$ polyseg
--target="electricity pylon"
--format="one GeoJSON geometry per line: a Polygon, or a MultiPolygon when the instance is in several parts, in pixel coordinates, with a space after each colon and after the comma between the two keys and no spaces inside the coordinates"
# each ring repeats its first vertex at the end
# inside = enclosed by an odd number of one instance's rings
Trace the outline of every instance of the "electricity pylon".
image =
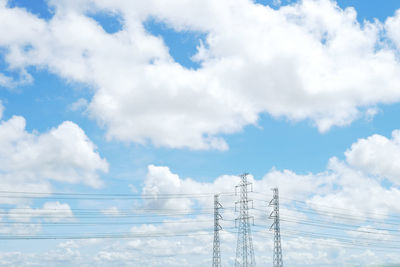
{"type": "Polygon", "coordinates": [[[251,233],[249,218],[250,220],[248,209],[249,211],[249,204],[248,193],[248,186],[252,184],[247,181],[247,174],[240,175],[241,179],[240,184],[236,186],[236,190],[238,187],[240,190],[240,200],[235,203],[240,205],[239,215],[236,220],[239,222],[238,231],[238,235],[236,253],[235,267],[256,267],[251,233]]]}
{"type": "Polygon", "coordinates": [[[219,223],[219,220],[223,219],[220,213],[220,209],[222,209],[223,208],[219,201],[217,193],[215,196],[214,194],[214,232],[213,253],[213,260],[212,267],[221,267],[221,259],[220,246],[219,231],[223,229],[222,228],[219,223]]]}
{"type": "Polygon", "coordinates": [[[282,251],[281,244],[280,229],[279,208],[279,195],[278,188],[274,188],[272,189],[273,193],[273,198],[268,205],[273,207],[273,210],[270,215],[270,218],[274,220],[273,224],[271,225],[270,230],[274,229],[274,240],[273,261],[273,267],[283,267],[282,251]]]}

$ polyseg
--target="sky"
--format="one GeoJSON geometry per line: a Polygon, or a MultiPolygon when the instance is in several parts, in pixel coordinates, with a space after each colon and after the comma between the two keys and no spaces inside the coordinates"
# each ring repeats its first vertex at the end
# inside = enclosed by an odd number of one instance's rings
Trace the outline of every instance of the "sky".
{"type": "Polygon", "coordinates": [[[396,0],[302,0],[224,0],[116,1],[94,0],[0,0],[0,266],[203,266],[211,264],[213,232],[212,204],[214,194],[221,193],[221,204],[225,207],[221,245],[223,266],[233,266],[235,258],[236,238],[234,223],[235,187],[239,182],[239,174],[248,173],[255,190],[249,195],[254,201],[254,246],[257,266],[271,266],[273,241],[269,226],[271,188],[279,187],[282,213],[282,243],[285,266],[388,266],[399,263],[400,209],[397,202],[400,196],[400,2],[396,0]]]}

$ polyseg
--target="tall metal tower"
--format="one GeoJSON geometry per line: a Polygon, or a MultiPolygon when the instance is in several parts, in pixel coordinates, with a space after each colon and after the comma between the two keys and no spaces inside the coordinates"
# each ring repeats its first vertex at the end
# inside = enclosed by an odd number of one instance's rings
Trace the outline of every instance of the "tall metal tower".
{"type": "Polygon", "coordinates": [[[244,175],[240,175],[241,179],[241,183],[235,187],[240,189],[240,200],[235,203],[240,205],[240,212],[238,218],[236,219],[239,223],[238,230],[238,235],[236,253],[235,267],[256,267],[251,233],[249,218],[250,220],[248,209],[249,211],[249,204],[248,193],[248,186],[252,184],[247,181],[247,174],[242,174],[244,175]]]}
{"type": "Polygon", "coordinates": [[[278,188],[274,188],[272,189],[273,193],[273,198],[268,205],[273,207],[273,210],[270,215],[270,218],[274,220],[273,224],[271,225],[270,230],[274,229],[274,240],[273,261],[273,267],[283,267],[282,251],[281,244],[280,229],[279,208],[279,195],[278,188]]]}
{"type": "Polygon", "coordinates": [[[215,196],[214,194],[214,232],[213,253],[213,260],[212,267],[221,267],[221,259],[220,246],[219,231],[223,229],[222,228],[219,223],[219,220],[223,218],[222,217],[219,210],[223,208],[219,201],[217,193],[215,196]]]}

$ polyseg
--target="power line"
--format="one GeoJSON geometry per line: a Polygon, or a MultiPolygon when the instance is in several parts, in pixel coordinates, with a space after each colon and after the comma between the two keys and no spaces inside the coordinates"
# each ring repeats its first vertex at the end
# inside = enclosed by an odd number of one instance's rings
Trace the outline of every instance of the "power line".
{"type": "MultiPolygon", "coordinates": [[[[0,222],[2,226],[9,227],[40,226],[49,227],[47,233],[41,233],[37,235],[30,235],[0,234],[0,240],[70,239],[123,238],[172,237],[206,235],[211,237],[214,230],[214,244],[215,242],[215,225],[220,225],[214,221],[214,229],[193,230],[184,232],[170,229],[166,232],[146,233],[70,233],[50,234],[55,231],[52,227],[74,227],[99,226],[98,231],[102,226],[121,225],[164,225],[175,224],[184,228],[192,224],[211,225],[212,221],[213,208],[209,207],[202,208],[197,205],[192,208],[155,208],[143,206],[139,207],[119,209],[115,212],[113,210],[84,208],[56,209],[36,209],[20,207],[13,208],[9,207],[0,208],[0,215],[8,215],[9,217],[0,222]],[[185,220],[161,219],[160,217],[180,217],[185,220]],[[28,219],[32,217],[32,221],[26,222],[14,220],[28,219]],[[63,220],[65,221],[54,222],[49,220],[63,220]],[[130,217],[138,219],[129,221],[130,217]]],[[[382,227],[362,226],[366,222],[383,225],[400,226],[400,216],[394,215],[387,219],[388,214],[369,211],[365,211],[358,213],[351,209],[325,206],[298,200],[282,197],[293,202],[282,206],[289,206],[281,210],[279,220],[286,223],[279,236],[298,238],[299,237],[307,237],[318,242],[330,242],[339,246],[361,249],[369,248],[373,249],[400,250],[399,240],[384,240],[386,239],[400,236],[400,229],[393,229],[389,227],[382,227]],[[305,214],[304,219],[286,214],[286,210],[299,212],[305,214]],[[351,232],[368,235],[369,236],[351,236],[351,232]],[[298,224],[299,228],[285,227],[293,223],[298,224]],[[336,218],[339,222],[330,220],[336,218]],[[386,219],[379,219],[380,215],[386,219]],[[347,223],[342,223],[344,219],[347,223]]],[[[155,201],[160,200],[164,202],[171,199],[193,199],[212,198],[215,193],[129,194],[101,193],[67,193],[63,192],[49,193],[0,191],[0,198],[18,198],[35,199],[98,200],[141,200],[155,201]]],[[[242,183],[238,186],[241,190],[240,202],[241,214],[238,219],[247,217],[245,221],[248,225],[250,217],[248,213],[250,200],[246,197],[252,193],[247,191],[248,181],[243,182],[242,176],[242,183]],[[245,186],[246,198],[242,198],[242,190],[245,186]],[[243,210],[247,211],[246,216],[242,216],[243,210]],[[247,207],[242,207],[242,203],[246,203],[247,207]]],[[[242,230],[238,230],[238,249],[244,253],[242,248],[246,246],[245,241],[251,239],[250,224],[247,231],[242,224],[242,230]]],[[[233,207],[220,208],[219,212],[228,212],[225,220],[221,219],[222,225],[231,225],[229,217],[233,207]]],[[[267,233],[256,228],[253,233],[273,237],[267,233]]],[[[251,251],[248,259],[255,256],[251,245],[247,243],[247,250],[251,251]]],[[[259,218],[266,219],[266,210],[255,207],[254,211],[263,212],[264,216],[259,218]]],[[[220,233],[231,233],[229,227],[218,233],[218,242],[220,233]]],[[[222,196],[230,197],[235,195],[231,192],[224,192],[222,196]]],[[[256,197],[254,200],[268,203],[268,201],[256,197]]],[[[248,262],[246,266],[251,266],[252,262],[248,262]]],[[[267,195],[256,191],[257,194],[267,195]]],[[[244,254],[238,255],[243,259],[244,254]]],[[[255,227],[267,227],[255,225],[255,227]]],[[[79,232],[78,228],[72,228],[79,232]]],[[[276,235],[274,230],[274,240],[276,235]]]]}
{"type": "MultiPolygon", "coordinates": [[[[366,226],[358,224],[354,224],[339,222],[323,220],[320,220],[316,218],[312,218],[312,222],[315,222],[325,224],[329,223],[330,224],[348,227],[365,227],[370,228],[381,231],[391,231],[400,232],[400,230],[398,229],[384,228],[380,228],[368,226],[366,226]]],[[[387,225],[400,226],[400,224],[390,223],[382,223],[380,222],[379,224],[387,225]]],[[[289,215],[285,215],[284,218],[294,219],[298,219],[297,218],[289,215]]],[[[303,220],[301,221],[305,221],[307,220],[303,220]]]]}
{"type": "Polygon", "coordinates": [[[161,212],[156,214],[154,213],[145,213],[141,214],[129,213],[120,214],[116,213],[117,214],[108,213],[110,214],[92,213],[75,213],[71,214],[61,213],[53,213],[55,214],[49,213],[45,214],[41,213],[17,214],[12,213],[4,214],[5,215],[9,215],[10,218],[16,220],[16,219],[37,218],[41,218],[45,219],[50,218],[68,218],[72,219],[77,218],[75,219],[84,218],[124,218],[147,217],[177,217],[182,216],[205,215],[209,215],[214,214],[211,212],[161,212]]]}
{"type": "MultiPolygon", "coordinates": [[[[304,225],[315,226],[325,228],[350,231],[362,233],[373,234],[386,235],[393,236],[393,234],[387,233],[378,233],[376,232],[363,230],[341,227],[333,225],[321,224],[309,222],[308,221],[294,220],[281,219],[281,221],[300,224],[304,225]]],[[[373,230],[384,231],[396,232],[400,232],[400,230],[390,229],[386,229],[382,230],[382,229],[373,228],[373,230]]],[[[355,226],[350,226],[353,227],[355,226]]]]}
{"type": "Polygon", "coordinates": [[[54,226],[59,225],[59,226],[82,225],[133,225],[141,224],[139,225],[161,224],[170,224],[191,223],[208,222],[212,222],[211,218],[210,220],[199,220],[177,221],[154,221],[132,222],[0,222],[0,225],[50,225],[54,226]]]}
{"type": "MultiPolygon", "coordinates": [[[[349,209],[338,207],[325,205],[314,203],[312,203],[301,200],[285,197],[280,196],[281,199],[285,199],[293,202],[302,204],[311,209],[316,210],[314,207],[318,207],[335,210],[348,211],[354,213],[354,209],[349,209]]],[[[378,216],[383,216],[385,217],[389,215],[387,213],[382,213],[370,211],[363,211],[364,214],[366,214],[378,216]]],[[[255,191],[254,193],[269,197],[269,196],[264,193],[255,191]]],[[[392,214],[390,214],[391,217],[399,218],[400,220],[400,215],[392,214]]],[[[266,202],[268,202],[268,200],[266,200],[258,199],[258,200],[266,202]]],[[[354,215],[357,216],[364,217],[366,216],[358,215],[354,215]]],[[[329,211],[324,210],[328,213],[329,211]]],[[[375,218],[377,217],[373,217],[371,218],[375,218]]],[[[400,213],[396,213],[399,214],[400,214],[400,213]]]]}
{"type": "Polygon", "coordinates": [[[296,207],[296,211],[299,211],[306,214],[312,214],[323,217],[336,218],[346,220],[352,220],[368,222],[374,222],[378,223],[396,225],[400,225],[400,220],[391,218],[385,219],[386,220],[362,216],[355,215],[351,214],[340,213],[328,211],[319,210],[302,208],[296,207]]]}
{"type": "Polygon", "coordinates": [[[297,229],[285,228],[285,233],[289,233],[291,232],[293,233],[304,234],[314,235],[320,237],[329,237],[355,243],[355,241],[361,240],[379,242],[381,243],[376,243],[374,244],[391,243],[400,243],[400,240],[385,240],[377,237],[375,238],[367,237],[363,236],[351,237],[346,237],[342,235],[339,235],[331,233],[323,232],[324,233],[319,232],[309,231],[305,231],[297,229]]]}
{"type": "MultiPolygon", "coordinates": [[[[0,194],[16,194],[43,195],[59,195],[92,196],[122,196],[120,197],[126,196],[130,197],[131,196],[182,196],[201,196],[205,195],[210,196],[212,196],[216,193],[165,193],[147,194],[143,193],[143,194],[121,193],[82,193],[60,192],[53,192],[49,193],[39,192],[17,191],[0,191],[0,194]]],[[[233,196],[236,194],[233,192],[220,192],[219,195],[229,195],[233,196]]]]}
{"type": "MultiPolygon", "coordinates": [[[[0,198],[21,199],[34,199],[38,198],[45,199],[68,200],[155,200],[178,199],[191,199],[212,198],[214,194],[210,193],[173,193],[169,194],[165,193],[149,194],[117,194],[109,193],[111,194],[103,193],[48,193],[32,192],[0,191],[0,198]]],[[[220,195],[225,196],[234,196],[234,193],[228,192],[220,193],[220,195]]]]}
{"type": "MultiPolygon", "coordinates": [[[[281,197],[283,198],[294,202],[303,204],[310,208],[314,209],[313,206],[324,208],[330,210],[328,209],[334,210],[349,211],[353,213],[354,213],[354,210],[350,209],[342,208],[333,206],[329,206],[320,204],[313,203],[308,203],[304,201],[292,199],[291,198],[281,197]]],[[[389,215],[387,213],[382,213],[370,211],[363,211],[364,214],[374,215],[377,216],[381,216],[385,217],[389,215]]],[[[392,214],[390,216],[397,218],[400,218],[400,215],[392,214]]],[[[355,215],[358,216],[362,216],[360,215],[355,215]]],[[[371,218],[375,218],[377,217],[373,217],[371,218]]],[[[330,211],[325,211],[328,212],[330,211]]]]}
{"type": "Polygon", "coordinates": [[[186,232],[169,234],[162,233],[142,234],[122,233],[124,234],[96,234],[84,235],[80,234],[74,235],[63,235],[31,236],[26,235],[14,236],[0,236],[0,240],[32,240],[55,239],[109,239],[107,238],[114,239],[144,238],[161,237],[171,237],[190,236],[207,235],[211,235],[210,229],[206,229],[202,230],[190,231],[186,232]],[[206,231],[209,233],[204,233],[206,231]]]}
{"type": "Polygon", "coordinates": [[[373,249],[374,250],[378,251],[387,252],[388,250],[392,250],[397,252],[400,248],[400,246],[382,246],[382,244],[362,243],[358,242],[354,240],[342,241],[335,238],[333,238],[326,236],[315,234],[307,234],[299,232],[293,231],[288,231],[288,233],[282,233],[282,236],[287,237],[293,238],[306,237],[313,238],[311,239],[318,238],[315,242],[328,245],[331,247],[335,246],[336,247],[341,247],[355,249],[365,250],[365,248],[373,249]],[[331,238],[329,239],[324,239],[326,238],[331,238]]]}

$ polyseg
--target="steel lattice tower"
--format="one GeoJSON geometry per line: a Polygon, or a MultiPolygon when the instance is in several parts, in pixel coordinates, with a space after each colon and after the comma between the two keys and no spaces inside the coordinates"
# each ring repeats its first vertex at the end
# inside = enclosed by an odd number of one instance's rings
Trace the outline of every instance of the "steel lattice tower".
{"type": "Polygon", "coordinates": [[[219,195],[214,195],[214,232],[213,253],[213,260],[212,267],[221,267],[221,259],[220,246],[219,231],[223,229],[222,228],[219,223],[219,220],[223,218],[222,217],[220,213],[220,209],[222,209],[222,206],[219,201],[218,196],[219,195]]]}
{"type": "Polygon", "coordinates": [[[239,217],[235,220],[237,220],[239,224],[238,229],[238,235],[236,253],[235,267],[256,267],[255,260],[251,232],[249,220],[250,219],[248,209],[249,211],[249,204],[248,193],[248,186],[252,184],[247,181],[247,174],[240,175],[241,179],[240,184],[236,186],[236,190],[238,187],[240,190],[240,200],[235,203],[240,205],[240,212],[239,217]]]}
{"type": "Polygon", "coordinates": [[[269,205],[273,207],[273,210],[270,215],[270,218],[274,220],[273,224],[271,225],[270,230],[274,229],[274,240],[273,261],[273,267],[283,267],[282,251],[281,244],[280,229],[279,208],[279,195],[278,188],[273,188],[273,198],[270,202],[269,205]]]}

